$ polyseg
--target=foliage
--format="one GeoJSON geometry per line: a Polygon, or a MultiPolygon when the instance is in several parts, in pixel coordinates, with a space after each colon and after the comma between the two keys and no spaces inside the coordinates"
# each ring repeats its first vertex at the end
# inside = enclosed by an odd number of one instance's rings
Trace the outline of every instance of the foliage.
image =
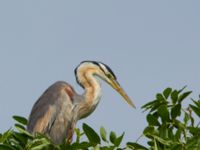
{"type": "Polygon", "coordinates": [[[174,90],[171,88],[166,88],[162,93],[158,93],[155,100],[148,103],[141,107],[146,111],[148,111],[146,118],[149,125],[144,129],[143,134],[148,140],[148,144],[150,147],[150,149],[161,150],[199,150],[200,144],[200,131],[199,122],[197,122],[195,122],[194,115],[198,121],[200,116],[200,100],[192,100],[192,104],[189,104],[184,110],[183,105],[183,101],[187,99],[187,97],[193,92],[189,91],[183,92],[185,87],[180,90],[174,90]]]}
{"type": "Polygon", "coordinates": [[[86,150],[90,149],[99,150],[115,150],[113,149],[121,150],[125,149],[142,150],[198,150],[200,146],[200,128],[199,126],[200,122],[198,122],[200,117],[200,98],[197,100],[192,99],[186,102],[189,105],[183,104],[192,92],[188,91],[184,92],[185,87],[180,90],[174,90],[171,88],[167,88],[161,93],[156,94],[156,99],[142,106],[142,109],[147,113],[146,118],[148,125],[144,130],[142,135],[140,138],[142,137],[147,139],[147,143],[140,144],[136,141],[127,142],[125,146],[121,146],[121,143],[124,136],[124,132],[118,137],[114,131],[107,133],[104,127],[101,127],[99,133],[93,130],[91,127],[84,123],[82,127],[82,131],[79,129],[75,129],[76,138],[74,142],[70,144],[64,141],[62,145],[57,145],[53,144],[51,140],[46,136],[42,134],[38,134],[34,136],[27,132],[26,129],[27,120],[25,118],[18,116],[13,116],[16,122],[14,129],[10,129],[4,133],[0,135],[0,150],[66,150],[74,150],[81,149],[86,150]]]}

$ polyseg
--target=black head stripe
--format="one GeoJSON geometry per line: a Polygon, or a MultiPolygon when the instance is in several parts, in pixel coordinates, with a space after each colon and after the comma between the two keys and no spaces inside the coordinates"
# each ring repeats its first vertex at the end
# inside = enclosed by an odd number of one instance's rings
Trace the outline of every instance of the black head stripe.
{"type": "Polygon", "coordinates": [[[98,66],[99,66],[98,62],[94,61],[86,60],[84,61],[83,61],[79,64],[88,63],[92,63],[98,66]]]}
{"type": "Polygon", "coordinates": [[[111,69],[110,67],[105,64],[101,62],[93,61],[85,60],[87,61],[82,61],[78,67],[74,70],[75,72],[76,79],[78,83],[82,86],[78,80],[77,75],[77,70],[79,66],[83,63],[94,63],[92,64],[96,65],[106,74],[105,70],[102,68],[100,64],[104,65],[107,70],[108,70],[111,75],[112,73],[112,77],[113,76],[115,80],[117,79],[114,73],[111,69]]]}
{"type": "Polygon", "coordinates": [[[106,73],[103,68],[102,68],[100,64],[104,65],[109,72],[111,73],[115,80],[117,79],[114,73],[111,69],[110,67],[105,64],[101,62],[93,61],[82,61],[84,62],[80,62],[82,63],[86,62],[95,64],[95,65],[99,66],[100,69],[106,74],[106,73]]]}
{"type": "Polygon", "coordinates": [[[77,66],[74,71],[77,83],[83,88],[83,85],[79,82],[77,72],[79,66],[77,66]]]}
{"type": "MultiPolygon", "coordinates": [[[[103,63],[100,63],[103,65],[104,65],[109,72],[110,73],[111,73],[115,80],[117,79],[114,73],[111,69],[110,67],[103,63]]],[[[101,66],[99,64],[99,66],[101,69],[101,71],[102,69],[105,74],[106,74],[104,70],[105,69],[101,68],[101,66]]]]}

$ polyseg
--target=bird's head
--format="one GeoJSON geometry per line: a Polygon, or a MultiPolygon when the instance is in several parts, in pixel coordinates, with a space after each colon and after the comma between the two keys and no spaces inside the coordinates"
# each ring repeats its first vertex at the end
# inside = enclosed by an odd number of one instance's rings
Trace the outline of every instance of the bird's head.
{"type": "Polygon", "coordinates": [[[106,82],[112,87],[125,99],[128,104],[135,108],[135,106],[134,104],[126,93],[123,89],[118,82],[116,77],[112,70],[105,64],[100,62],[92,61],[82,61],[79,66],[75,69],[76,78],[78,83],[83,87],[84,87],[84,81],[81,80],[84,78],[80,78],[86,75],[84,74],[88,74],[87,73],[92,75],[97,76],[104,80],[106,82]]]}

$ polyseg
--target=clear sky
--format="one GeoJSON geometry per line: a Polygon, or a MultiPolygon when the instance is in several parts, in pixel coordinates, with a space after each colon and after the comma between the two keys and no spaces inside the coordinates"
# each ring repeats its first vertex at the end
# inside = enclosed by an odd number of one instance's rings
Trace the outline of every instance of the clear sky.
{"type": "Polygon", "coordinates": [[[79,93],[83,92],[75,80],[74,73],[74,69],[82,60],[92,60],[101,61],[111,67],[118,78],[118,80],[137,106],[136,110],[132,109],[114,90],[104,83],[102,84],[103,94],[100,104],[92,115],[77,124],[80,126],[84,121],[97,130],[103,125],[106,129],[115,131],[120,134],[124,131],[126,132],[125,137],[126,141],[135,141],[141,134],[146,124],[145,115],[140,108],[144,104],[149,101],[154,99],[155,94],[160,91],[169,86],[175,88],[182,88],[185,84],[190,89],[194,91],[193,96],[200,94],[200,72],[199,68],[200,62],[200,1],[176,0],[178,1],[162,1],[156,0],[146,1],[120,0],[82,1],[62,1],[42,0],[22,1],[0,1],[0,113],[0,133],[11,127],[14,123],[11,116],[15,115],[28,116],[34,103],[47,87],[56,81],[61,80],[69,82],[79,93]]]}

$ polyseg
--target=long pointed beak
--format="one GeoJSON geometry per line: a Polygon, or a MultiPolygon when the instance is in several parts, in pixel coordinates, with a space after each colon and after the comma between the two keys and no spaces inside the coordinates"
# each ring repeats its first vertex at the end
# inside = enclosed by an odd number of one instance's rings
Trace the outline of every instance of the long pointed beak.
{"type": "Polygon", "coordinates": [[[120,95],[124,98],[126,102],[134,108],[136,108],[134,104],[123,89],[122,88],[119,83],[115,80],[111,80],[111,82],[109,83],[120,95]]]}

